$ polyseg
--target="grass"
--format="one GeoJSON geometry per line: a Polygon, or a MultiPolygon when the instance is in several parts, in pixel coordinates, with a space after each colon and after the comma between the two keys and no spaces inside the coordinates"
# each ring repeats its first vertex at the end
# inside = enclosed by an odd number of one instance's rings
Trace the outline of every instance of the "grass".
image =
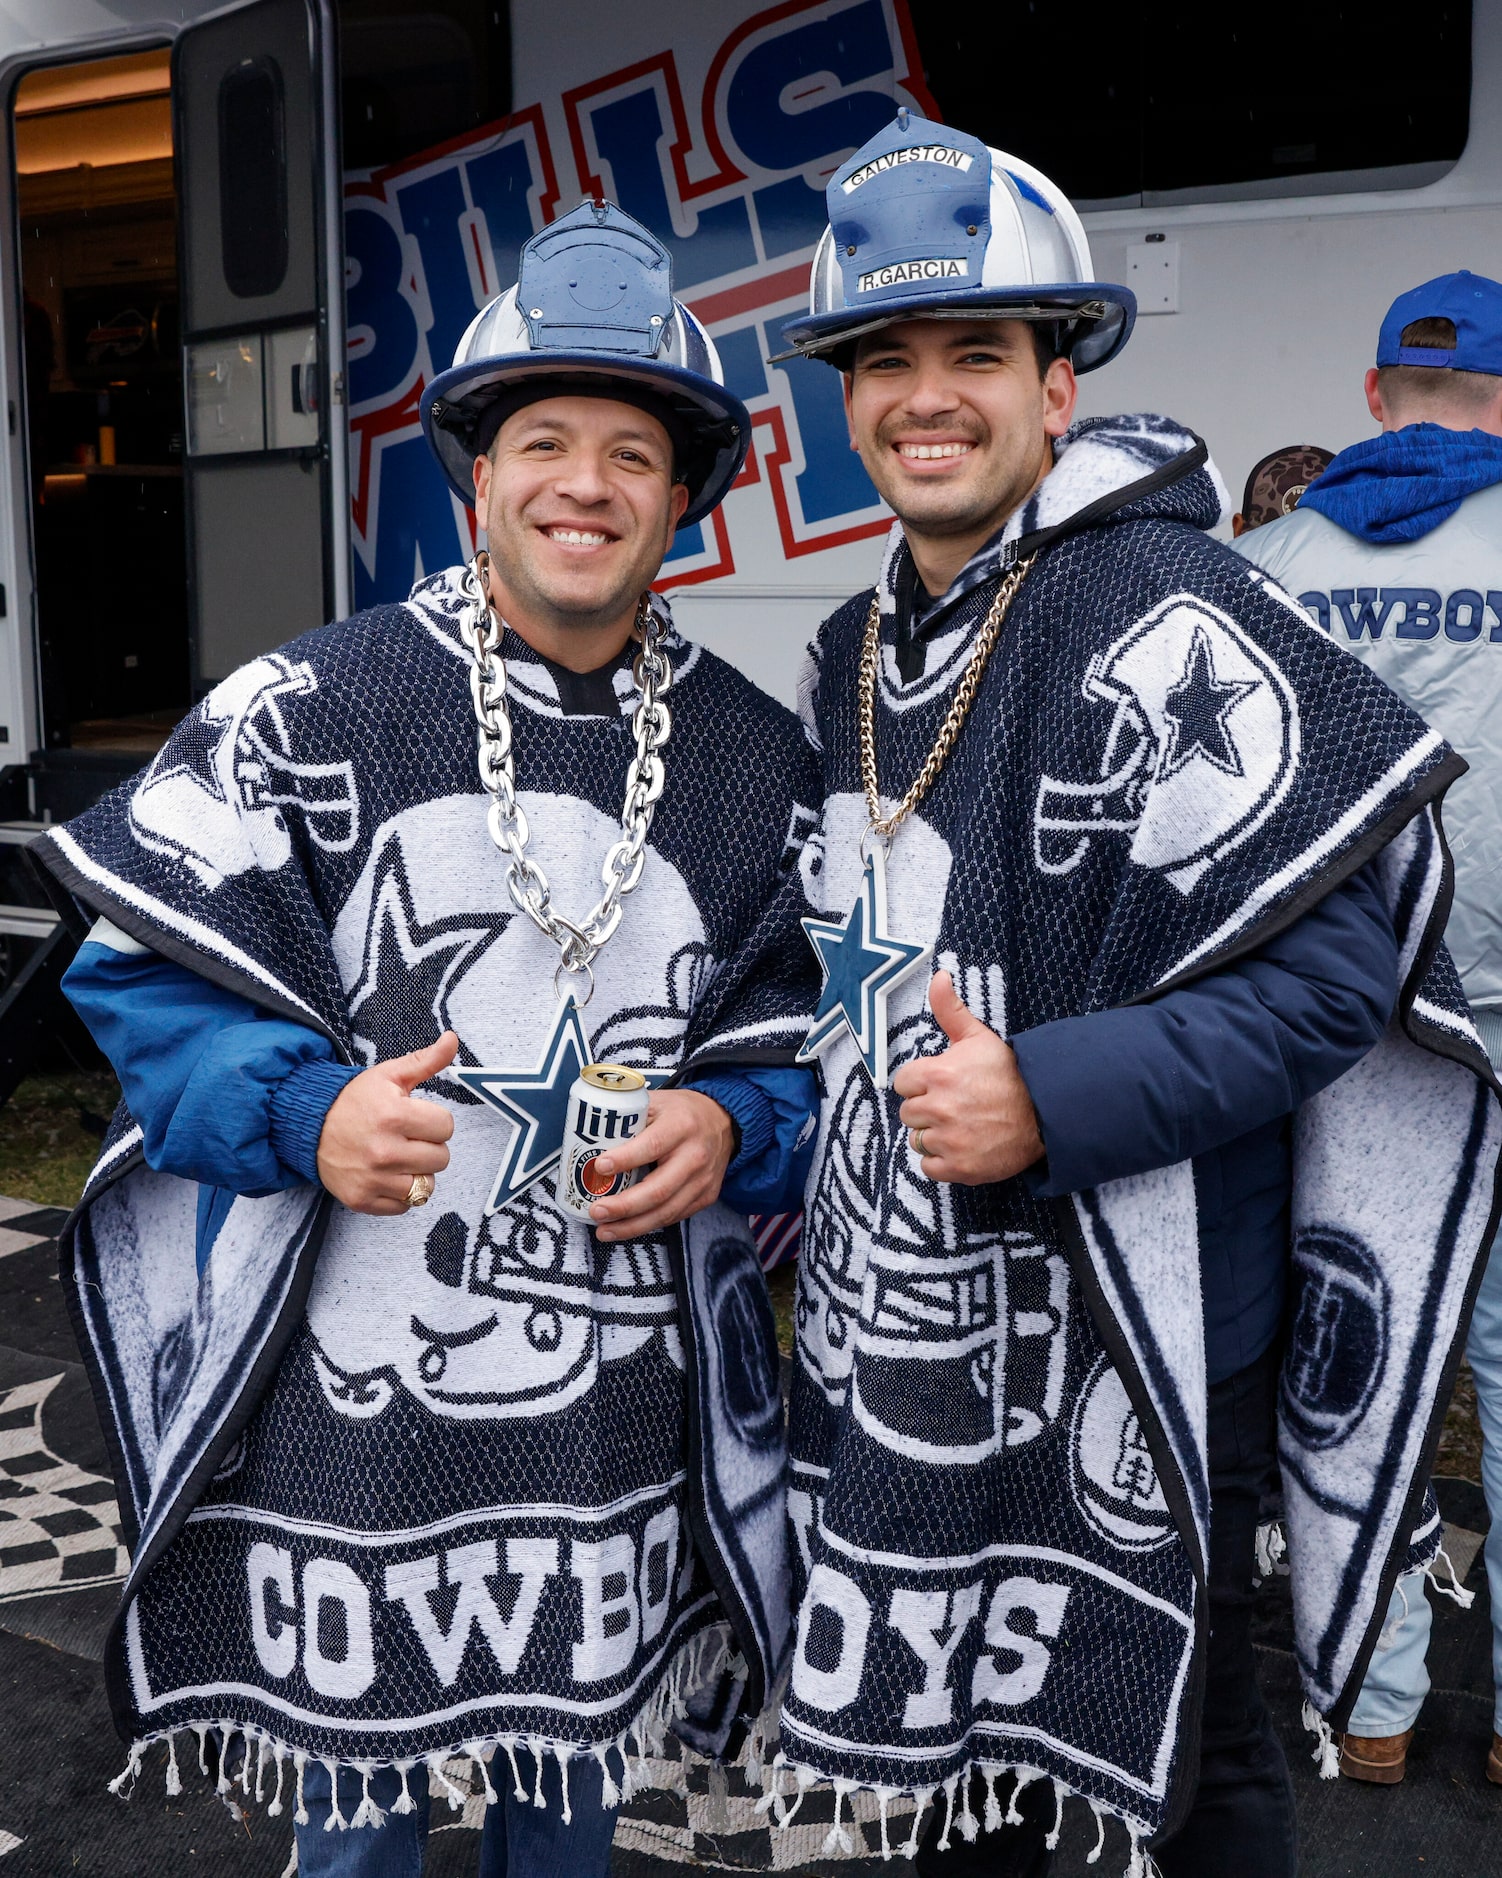
{"type": "Polygon", "coordinates": [[[791,1357],[793,1350],[794,1319],[793,1314],[798,1264],[794,1262],[780,1265],[767,1275],[767,1284],[776,1320],[779,1348],[783,1356],[791,1357]]]}
{"type": "Polygon", "coordinates": [[[1462,1477],[1478,1483],[1481,1478],[1481,1433],[1477,1411],[1475,1385],[1468,1362],[1462,1360],[1451,1402],[1447,1411],[1444,1428],[1434,1467],[1435,1474],[1462,1477]]]}
{"type": "Polygon", "coordinates": [[[117,1083],[108,1071],[73,1071],[35,1075],[24,1080],[0,1113],[0,1194],[33,1202],[39,1206],[72,1207],[77,1201],[100,1150],[98,1125],[110,1116],[120,1095],[117,1083]]]}

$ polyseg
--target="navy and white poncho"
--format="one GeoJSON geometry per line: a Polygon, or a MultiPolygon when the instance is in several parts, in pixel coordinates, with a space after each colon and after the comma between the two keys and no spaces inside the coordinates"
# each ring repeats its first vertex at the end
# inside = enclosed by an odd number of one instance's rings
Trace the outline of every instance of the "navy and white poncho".
{"type": "MultiPolygon", "coordinates": [[[[387,1220],[350,1213],[315,1185],[233,1202],[200,1278],[194,1263],[196,1187],[143,1165],[140,1130],[122,1113],[63,1241],[63,1280],[115,1456],[133,1563],[105,1660],[116,1723],[136,1746],[203,1725],[242,1735],[268,1797],[311,1756],[358,1767],[435,1765],[464,1744],[604,1753],[691,1710],[711,1746],[777,1677],[789,1640],[782,1416],[773,1325],[745,1222],[718,1207],[645,1242],[602,1247],[539,1184],[490,1216],[483,1211],[511,1126],[445,1073],[426,1088],[453,1113],[452,1158],[430,1207],[387,1220]]],[[[166,957],[326,1035],[346,1063],[383,1061],[457,1030],[461,1065],[533,1065],[554,1018],[556,949],[511,903],[478,779],[458,569],[423,582],[409,600],[318,631],[251,663],[213,690],[141,777],[41,842],[42,863],[76,900],[166,957]]],[[[767,924],[810,818],[816,769],[794,718],[720,661],[668,631],[673,724],[643,880],[601,956],[585,1018],[596,1057],[656,1068],[792,1059],[813,968],[795,926],[778,942],[767,924]]],[[[601,860],[618,835],[636,693],[625,662],[597,715],[565,715],[549,668],[509,631],[504,636],[520,798],[557,906],[580,913],[598,898],[601,860]]]]}
{"type": "MultiPolygon", "coordinates": [[[[1077,424],[1037,493],[961,579],[968,592],[937,618],[921,674],[905,682],[893,638],[894,595],[907,550],[895,530],[878,590],[884,625],[875,740],[888,806],[909,786],[932,746],[1004,567],[1036,551],[953,755],[887,860],[888,932],[931,948],[974,1013],[1003,1035],[1151,997],[1250,952],[1374,856],[1399,941],[1401,993],[1392,1026],[1367,1058],[1299,1110],[1293,1127],[1292,1324],[1281,1380],[1279,1435],[1300,1671],[1312,1705],[1340,1725],[1418,1517],[1471,1296],[1493,1228],[1502,1110],[1441,936],[1450,893],[1436,805],[1461,762],[1390,690],[1344,656],[1281,590],[1207,538],[1224,494],[1196,439],[1162,419],[1129,418],[1077,424]]],[[[790,1438],[800,1624],[783,1718],[784,1798],[792,1772],[919,1798],[945,1809],[946,1829],[974,1836],[965,1769],[1046,1776],[1127,1822],[1135,1848],[1181,1821],[1197,1780],[1209,1523],[1204,1345],[1194,1183],[1188,1161],[1055,1201],[1032,1198],[1020,1180],[968,1189],[925,1180],[898,1120],[898,1097],[874,1091],[847,1033],[830,1051],[801,1268],[790,1438]]],[[[804,685],[804,725],[824,764],[822,819],[799,864],[808,901],[821,918],[840,920],[857,894],[867,813],[859,769],[856,681],[871,592],[841,607],[820,630],[804,685]]],[[[889,1001],[891,1065],[944,1048],[918,972],[889,1001]]]]}

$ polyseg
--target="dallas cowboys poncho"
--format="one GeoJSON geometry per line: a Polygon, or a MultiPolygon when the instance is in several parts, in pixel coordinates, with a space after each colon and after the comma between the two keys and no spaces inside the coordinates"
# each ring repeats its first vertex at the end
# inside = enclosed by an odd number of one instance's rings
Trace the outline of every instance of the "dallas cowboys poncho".
{"type": "MultiPolygon", "coordinates": [[[[693,1711],[701,1740],[722,1741],[737,1704],[754,1713],[787,1652],[783,1424],[773,1324],[745,1222],[715,1207],[676,1231],[606,1248],[560,1210],[546,1181],[488,1217],[483,1211],[511,1125],[446,1073],[426,1088],[453,1111],[452,1158],[429,1208],[386,1220],[348,1212],[316,1186],[235,1201],[198,1277],[194,1185],[143,1165],[139,1129],[121,1114],[63,1242],[62,1277],[115,1456],[133,1563],[107,1653],[108,1688],[121,1733],[140,1746],[188,1727],[244,1734],[245,1780],[279,1804],[289,1759],[412,1767],[468,1744],[600,1753],[693,1711]]],[[[532,1065],[554,1020],[556,949],[513,905],[485,822],[456,570],[422,582],[409,601],[320,630],[246,666],[215,689],[142,776],[42,842],[42,863],[78,900],[166,956],[328,1036],[346,1062],[374,1064],[457,1030],[461,1065],[532,1065]]],[[[643,882],[599,959],[585,1019],[597,1057],[650,1067],[792,1058],[809,968],[800,934],[771,942],[766,914],[810,820],[814,768],[794,718],[724,664],[670,632],[673,726],[643,882]],[[738,958],[770,946],[782,962],[749,983],[738,958]]],[[[565,716],[550,672],[509,629],[503,640],[529,846],[565,912],[594,903],[634,747],[629,663],[614,673],[615,713],[565,716]]]]}
{"type": "MultiPolygon", "coordinates": [[[[936,620],[923,673],[905,684],[895,655],[894,596],[912,564],[894,529],[878,589],[884,625],[875,740],[889,805],[927,757],[1003,568],[1036,551],[953,756],[887,860],[888,933],[932,948],[973,1012],[1003,1035],[1153,996],[1248,952],[1376,855],[1401,946],[1401,1000],[1383,1042],[1295,1117],[1291,1332],[1281,1378],[1280,1444],[1300,1672],[1314,1708],[1338,1721],[1349,1705],[1419,1513],[1472,1291],[1491,1232],[1502,1113],[1441,936],[1450,888],[1436,805],[1462,764],[1390,691],[1346,658],[1277,587],[1206,538],[1224,494],[1196,439],[1158,418],[1080,423],[1037,493],[962,578],[963,597],[936,620]]],[[[828,1085],[807,1199],[790,1435],[800,1621],[783,1721],[782,1801],[813,1777],[934,1799],[951,1830],[974,1836],[967,1767],[993,1777],[985,1824],[1000,1823],[994,1775],[1046,1776],[1127,1822],[1135,1850],[1182,1819],[1196,1785],[1209,1521],[1203,1328],[1193,1172],[1188,1161],[1057,1201],[1033,1200],[1019,1180],[968,1189],[926,1181],[898,1120],[898,1096],[873,1090],[848,1033],[822,1058],[828,1085]]],[[[836,611],[818,635],[804,685],[804,721],[825,765],[823,816],[800,861],[807,899],[822,918],[840,920],[858,892],[866,811],[859,771],[856,680],[871,593],[836,611]]],[[[890,995],[891,1065],[944,1048],[918,972],[890,995]]]]}

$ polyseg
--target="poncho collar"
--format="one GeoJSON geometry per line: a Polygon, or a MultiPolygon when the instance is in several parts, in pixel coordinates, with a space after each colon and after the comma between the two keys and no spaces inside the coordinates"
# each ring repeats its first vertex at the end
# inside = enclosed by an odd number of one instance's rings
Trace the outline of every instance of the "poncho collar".
{"type": "Polygon", "coordinates": [[[1035,492],[972,557],[943,596],[929,597],[922,592],[902,524],[895,521],[889,535],[879,587],[882,612],[894,616],[898,636],[931,639],[968,595],[1021,558],[1065,536],[1112,520],[1151,514],[1209,531],[1230,509],[1229,495],[1204,443],[1195,433],[1166,417],[1143,413],[1077,421],[1054,446],[1054,467],[1035,492]]]}
{"type": "Polygon", "coordinates": [[[1297,506],[1314,510],[1363,540],[1378,545],[1421,539],[1451,517],[1469,495],[1502,481],[1502,438],[1479,430],[1459,431],[1426,422],[1368,438],[1339,453],[1297,506]]]}
{"type": "MultiPolygon", "coordinates": [[[[501,652],[506,664],[511,695],[521,705],[554,717],[632,715],[638,701],[632,668],[636,644],[630,641],[617,657],[591,672],[576,673],[539,654],[508,624],[502,633],[501,652]],[[613,693],[614,709],[607,702],[613,693]]],[[[458,628],[469,601],[462,585],[465,569],[454,565],[416,582],[406,604],[450,652],[467,661],[470,655],[458,628]]],[[[696,652],[674,629],[670,606],[664,597],[654,592],[650,603],[666,629],[664,645],[673,664],[675,678],[683,676],[697,657],[696,652]]]]}

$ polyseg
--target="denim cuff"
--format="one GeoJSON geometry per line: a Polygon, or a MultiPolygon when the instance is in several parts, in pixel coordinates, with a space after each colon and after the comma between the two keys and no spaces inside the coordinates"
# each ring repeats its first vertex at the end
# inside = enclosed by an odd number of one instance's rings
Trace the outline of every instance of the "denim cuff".
{"type": "Polygon", "coordinates": [[[271,1148],[280,1162],[310,1182],[318,1181],[317,1160],[318,1145],[328,1110],[349,1081],[362,1072],[358,1068],[324,1059],[307,1062],[297,1067],[277,1084],[271,1095],[269,1136],[271,1148]]]}

